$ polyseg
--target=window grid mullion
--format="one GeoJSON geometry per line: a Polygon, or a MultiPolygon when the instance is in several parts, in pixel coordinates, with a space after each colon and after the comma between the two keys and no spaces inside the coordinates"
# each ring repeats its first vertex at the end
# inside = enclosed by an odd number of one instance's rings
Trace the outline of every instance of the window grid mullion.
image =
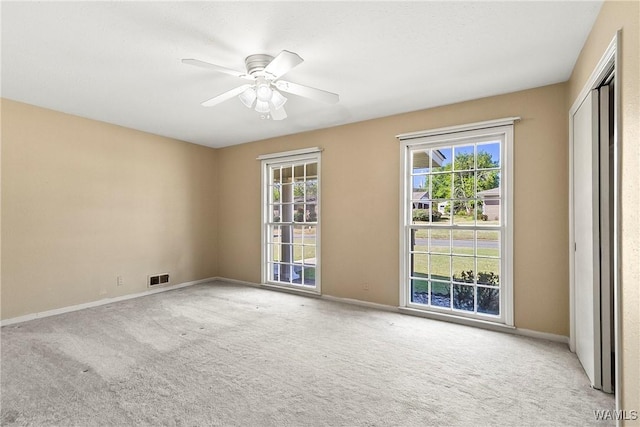
{"type": "MultiPolygon", "coordinates": [[[[454,308],[454,286],[458,286],[459,291],[465,291],[469,302],[468,291],[472,291],[473,306],[470,311],[475,314],[479,313],[478,289],[486,287],[478,284],[479,272],[479,259],[498,259],[501,267],[503,250],[501,242],[505,231],[503,213],[500,214],[500,225],[484,225],[479,223],[478,216],[482,212],[479,207],[479,202],[485,200],[478,195],[480,171],[495,171],[503,179],[503,141],[499,140],[499,168],[478,168],[479,147],[477,142],[467,142],[467,145],[472,145],[472,166],[468,169],[456,169],[455,157],[451,159],[451,169],[435,172],[433,168],[433,153],[437,150],[452,153],[457,153],[457,145],[452,149],[446,144],[438,148],[429,148],[430,166],[427,172],[416,173],[412,164],[407,185],[408,194],[413,195],[415,176],[425,176],[428,181],[427,188],[429,193],[427,202],[410,197],[407,219],[406,235],[410,236],[420,230],[427,230],[426,252],[428,256],[427,273],[428,305],[433,306],[433,272],[434,264],[433,255],[443,255],[445,254],[434,252],[432,230],[448,230],[448,262],[450,309],[468,311],[469,307],[464,305],[454,308]],[[440,225],[433,221],[433,212],[438,206],[438,199],[434,199],[434,180],[431,176],[450,174],[448,185],[451,198],[449,200],[449,224],[440,225]],[[480,255],[477,231],[498,231],[497,248],[497,255],[480,255]],[[453,259],[454,255],[458,259],[472,258],[472,283],[467,283],[454,280],[454,270],[453,259]],[[454,230],[473,231],[471,254],[462,253],[462,250],[455,251],[454,245],[458,237],[454,236],[454,230]],[[413,223],[413,209],[417,202],[427,203],[430,207],[428,224],[413,223]],[[465,202],[464,208],[471,218],[471,225],[456,223],[456,206],[465,202]],[[459,185],[460,192],[456,193],[456,185],[459,185]],[[465,188],[470,191],[469,197],[465,192],[465,188]]],[[[410,255],[415,262],[416,244],[410,250],[410,255]]],[[[499,196],[498,201],[501,212],[503,211],[503,199],[499,196]]],[[[416,265],[414,265],[409,277],[415,278],[416,265]]],[[[415,148],[407,158],[413,163],[415,148]]],[[[462,148],[459,153],[469,153],[468,148],[462,148]]],[[[457,267],[466,272],[465,263],[457,267]]],[[[498,187],[502,195],[502,182],[498,187]]],[[[498,275],[503,270],[499,267],[498,275]]],[[[466,248],[463,244],[459,248],[466,248]]]]}

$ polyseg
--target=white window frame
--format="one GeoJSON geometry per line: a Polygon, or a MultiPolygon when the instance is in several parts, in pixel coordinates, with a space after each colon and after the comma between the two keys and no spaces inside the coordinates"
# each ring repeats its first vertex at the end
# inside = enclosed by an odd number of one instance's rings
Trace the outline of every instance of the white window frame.
{"type": "Polygon", "coordinates": [[[282,289],[307,294],[321,295],[321,220],[322,216],[321,207],[321,155],[322,149],[318,147],[309,148],[284,152],[261,155],[256,159],[261,161],[261,286],[269,288],[282,289]],[[268,239],[270,212],[268,208],[270,179],[269,174],[269,167],[277,165],[287,165],[300,162],[317,162],[317,184],[316,207],[317,212],[315,253],[316,257],[315,286],[313,287],[283,283],[269,280],[269,260],[268,239]]]}
{"type": "MultiPolygon", "coordinates": [[[[513,129],[518,117],[502,119],[396,135],[400,142],[400,157],[401,161],[400,174],[400,285],[399,305],[401,309],[418,312],[423,316],[471,324],[479,322],[514,327],[513,286],[513,129]],[[500,135],[503,142],[501,146],[501,159],[502,167],[500,180],[502,189],[501,218],[501,253],[500,316],[492,316],[448,309],[441,309],[411,302],[410,257],[410,233],[412,222],[410,205],[412,192],[411,171],[411,151],[419,146],[454,145],[459,141],[500,135]]],[[[453,223],[449,229],[456,230],[453,223]]]]}

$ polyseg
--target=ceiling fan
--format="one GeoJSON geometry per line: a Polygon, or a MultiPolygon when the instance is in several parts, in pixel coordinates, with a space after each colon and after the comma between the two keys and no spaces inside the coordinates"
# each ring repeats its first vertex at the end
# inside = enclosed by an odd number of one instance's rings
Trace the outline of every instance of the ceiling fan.
{"type": "Polygon", "coordinates": [[[264,54],[256,54],[248,56],[245,60],[246,72],[242,72],[194,59],[182,59],[182,63],[200,67],[231,75],[251,81],[251,82],[232,89],[203,102],[203,106],[208,107],[216,105],[237,96],[243,104],[249,108],[253,108],[264,118],[270,118],[274,120],[284,120],[287,116],[284,106],[287,100],[279,91],[329,103],[337,103],[339,99],[338,94],[282,80],[279,78],[304,61],[301,57],[295,53],[284,50],[275,57],[264,54]]]}

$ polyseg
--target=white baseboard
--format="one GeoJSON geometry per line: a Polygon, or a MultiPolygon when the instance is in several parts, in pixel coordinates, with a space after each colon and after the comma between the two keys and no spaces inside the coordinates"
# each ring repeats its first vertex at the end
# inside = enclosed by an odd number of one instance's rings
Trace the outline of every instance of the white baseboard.
{"type": "MultiPolygon", "coordinates": [[[[274,290],[341,303],[365,307],[379,310],[430,318],[429,313],[418,310],[392,306],[360,300],[326,295],[320,295],[288,288],[264,285],[257,283],[222,277],[212,277],[159,288],[149,289],[138,293],[103,299],[91,302],[21,316],[0,321],[0,326],[5,326],[22,322],[90,308],[154,294],[156,293],[174,290],[198,284],[210,282],[225,282],[250,287],[274,290]]],[[[470,326],[477,327],[529,337],[563,343],[568,345],[570,339],[565,336],[496,324],[483,325],[473,321],[458,322],[440,317],[436,320],[450,321],[470,326]]]]}
{"type": "Polygon", "coordinates": [[[261,285],[257,283],[228,278],[222,277],[214,277],[213,279],[214,281],[227,282],[233,284],[243,285],[247,286],[260,288],[262,287],[261,285]]]}
{"type": "Polygon", "coordinates": [[[514,332],[516,334],[533,338],[542,339],[561,343],[569,345],[569,337],[567,336],[560,335],[542,332],[526,329],[516,328],[514,332]]]}
{"type": "Polygon", "coordinates": [[[274,290],[278,291],[292,294],[305,296],[318,298],[322,298],[322,295],[318,293],[302,289],[297,289],[288,287],[269,284],[261,284],[253,282],[249,282],[235,279],[231,279],[222,277],[216,277],[217,281],[259,288],[263,289],[274,290]]]}
{"type": "Polygon", "coordinates": [[[431,313],[419,310],[376,303],[361,300],[325,295],[312,295],[308,292],[298,292],[294,289],[263,285],[256,283],[221,277],[213,278],[217,281],[266,289],[274,289],[278,291],[283,291],[304,296],[310,296],[326,300],[391,312],[411,315],[456,323],[468,326],[477,327],[490,330],[557,342],[565,344],[569,344],[569,338],[565,336],[525,329],[489,322],[480,322],[473,320],[452,316],[442,317],[444,316],[432,317],[431,313]]]}
{"type": "Polygon", "coordinates": [[[360,306],[387,311],[398,312],[397,307],[353,299],[337,297],[328,295],[324,295],[309,291],[286,287],[267,284],[262,284],[221,277],[216,277],[215,280],[222,282],[227,282],[233,284],[243,285],[265,289],[279,291],[298,295],[311,297],[325,300],[360,306]]]}
{"type": "Polygon", "coordinates": [[[142,292],[115,297],[102,299],[86,303],[55,309],[30,314],[0,321],[0,326],[5,326],[13,324],[20,323],[40,318],[48,317],[66,313],[85,309],[104,305],[149,295],[178,289],[193,285],[215,281],[217,278],[207,278],[198,280],[186,282],[179,284],[159,287],[146,290],[142,292]]]}
{"type": "Polygon", "coordinates": [[[383,304],[360,300],[348,298],[338,297],[327,295],[322,295],[321,299],[353,305],[359,306],[386,311],[392,312],[399,313],[398,307],[383,304]]]}

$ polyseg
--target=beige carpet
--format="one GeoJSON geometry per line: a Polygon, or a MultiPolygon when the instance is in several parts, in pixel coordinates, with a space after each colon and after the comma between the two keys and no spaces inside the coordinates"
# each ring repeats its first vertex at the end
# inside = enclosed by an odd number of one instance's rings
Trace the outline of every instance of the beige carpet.
{"type": "Polygon", "coordinates": [[[565,345],[277,292],[222,283],[196,286],[1,328],[1,425],[40,425],[301,426],[527,426],[560,425],[565,426],[608,425],[595,420],[593,410],[614,408],[613,397],[591,389],[576,358],[565,345]]]}

